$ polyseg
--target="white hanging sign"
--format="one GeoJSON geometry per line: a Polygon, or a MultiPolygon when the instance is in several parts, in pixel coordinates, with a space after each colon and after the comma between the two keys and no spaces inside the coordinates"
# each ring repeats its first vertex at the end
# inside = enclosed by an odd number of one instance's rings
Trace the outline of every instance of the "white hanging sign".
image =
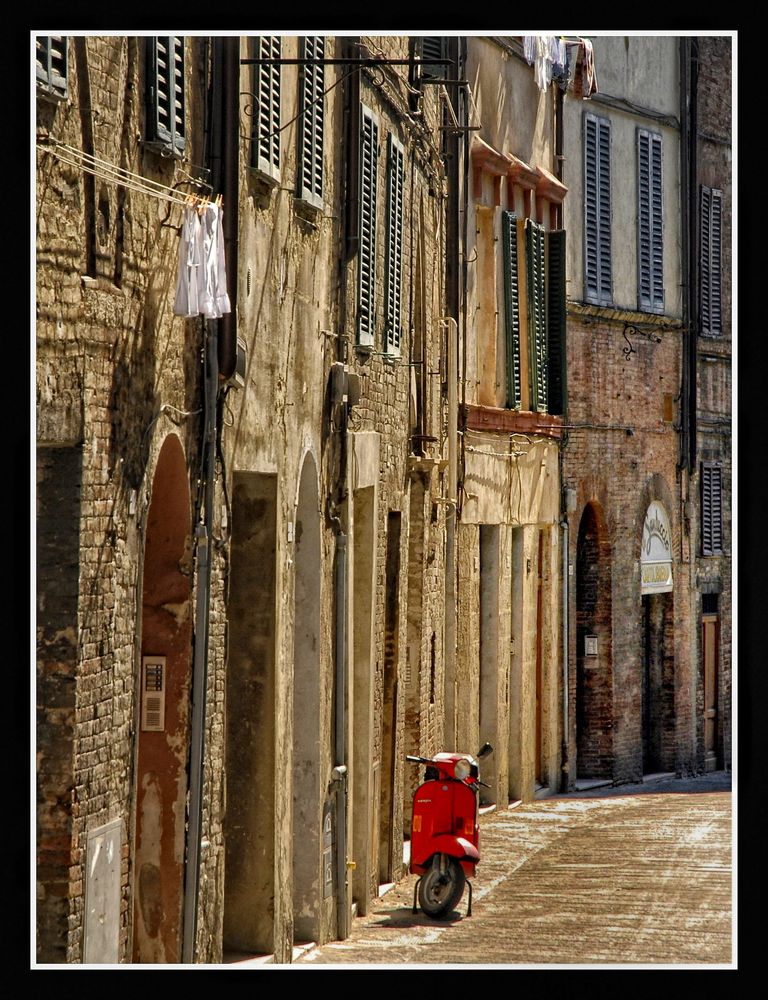
{"type": "Polygon", "coordinates": [[[672,536],[668,516],[661,502],[653,501],[648,508],[643,527],[640,564],[641,568],[641,595],[673,591],[672,565],[672,536]]]}

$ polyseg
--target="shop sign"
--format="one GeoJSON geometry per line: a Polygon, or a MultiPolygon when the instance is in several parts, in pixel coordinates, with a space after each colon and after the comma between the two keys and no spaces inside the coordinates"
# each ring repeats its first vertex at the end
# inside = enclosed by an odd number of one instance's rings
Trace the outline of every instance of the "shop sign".
{"type": "Polygon", "coordinates": [[[673,590],[671,532],[668,516],[662,504],[654,500],[649,507],[644,521],[641,551],[641,595],[668,592],[673,590]]]}

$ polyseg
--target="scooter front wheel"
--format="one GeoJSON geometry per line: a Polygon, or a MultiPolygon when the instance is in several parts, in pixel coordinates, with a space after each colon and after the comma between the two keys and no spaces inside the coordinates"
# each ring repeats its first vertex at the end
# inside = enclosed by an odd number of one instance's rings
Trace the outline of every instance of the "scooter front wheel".
{"type": "Polygon", "coordinates": [[[465,874],[461,864],[454,858],[446,856],[444,867],[434,862],[422,877],[419,884],[419,903],[425,913],[434,917],[444,917],[455,909],[462,897],[465,885],[465,874]]]}

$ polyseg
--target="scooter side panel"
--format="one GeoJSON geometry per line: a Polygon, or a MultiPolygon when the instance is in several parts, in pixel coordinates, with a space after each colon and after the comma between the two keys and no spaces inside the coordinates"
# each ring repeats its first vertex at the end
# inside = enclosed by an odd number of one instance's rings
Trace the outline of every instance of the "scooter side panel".
{"type": "Polygon", "coordinates": [[[468,857],[478,858],[477,849],[479,834],[477,823],[477,807],[475,793],[461,782],[440,779],[426,782],[419,787],[414,795],[411,834],[411,870],[420,874],[435,852],[447,853],[459,858],[468,857]],[[465,843],[471,852],[461,845],[465,843]]]}

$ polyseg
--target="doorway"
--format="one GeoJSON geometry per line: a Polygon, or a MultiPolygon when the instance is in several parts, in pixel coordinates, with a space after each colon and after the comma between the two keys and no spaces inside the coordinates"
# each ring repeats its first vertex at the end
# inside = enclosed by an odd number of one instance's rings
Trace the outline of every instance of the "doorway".
{"type": "Polygon", "coordinates": [[[230,588],[228,607],[229,641],[226,686],[226,812],[224,821],[225,869],[223,948],[226,953],[271,954],[274,950],[275,859],[265,846],[275,842],[275,704],[277,476],[235,470],[233,484],[230,588]]]}
{"type": "Polygon", "coordinates": [[[294,941],[299,942],[320,941],[320,899],[331,890],[325,874],[329,871],[330,857],[324,865],[321,855],[321,831],[327,836],[327,815],[324,822],[321,783],[323,763],[320,752],[320,589],[321,557],[319,504],[316,467],[312,455],[307,455],[302,466],[295,525],[294,650],[293,673],[293,892],[294,941]]]}
{"type": "Polygon", "coordinates": [[[673,598],[671,592],[656,594],[647,594],[642,597],[642,639],[643,643],[641,705],[642,757],[643,775],[674,770],[675,751],[674,728],[674,650],[673,598]]]}
{"type": "Polygon", "coordinates": [[[704,767],[706,772],[716,770],[718,765],[718,711],[717,707],[719,680],[719,616],[717,612],[717,595],[703,595],[702,639],[704,711],[703,728],[704,752],[704,767]]]}
{"type": "Polygon", "coordinates": [[[394,860],[393,856],[395,799],[394,795],[395,779],[395,750],[398,688],[397,677],[399,659],[400,603],[399,599],[401,530],[402,514],[398,511],[389,511],[387,519],[386,561],[385,624],[382,718],[381,745],[381,765],[379,773],[380,798],[379,807],[379,830],[378,871],[379,885],[394,881],[394,860]]]}
{"type": "Polygon", "coordinates": [[[190,497],[185,457],[179,438],[170,433],[162,445],[154,477],[146,527],[142,585],[142,601],[140,697],[135,787],[136,801],[133,902],[133,961],[137,963],[176,963],[181,962],[187,775],[190,734],[190,703],[192,622],[191,617],[191,530],[190,497]]]}
{"type": "Polygon", "coordinates": [[[586,504],[581,518],[577,541],[576,591],[576,732],[577,778],[611,778],[613,765],[612,616],[610,552],[601,510],[597,503],[586,504]]]}

